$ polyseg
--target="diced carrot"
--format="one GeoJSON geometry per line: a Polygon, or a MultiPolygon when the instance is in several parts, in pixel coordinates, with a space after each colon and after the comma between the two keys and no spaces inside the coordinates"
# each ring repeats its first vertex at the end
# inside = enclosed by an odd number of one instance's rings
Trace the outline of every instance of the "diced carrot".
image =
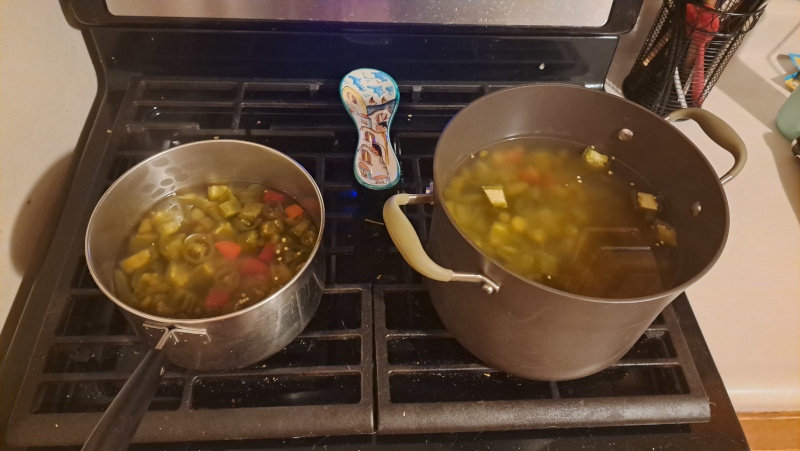
{"type": "Polygon", "coordinates": [[[511,149],[506,152],[506,161],[508,164],[512,164],[516,165],[522,163],[524,155],[524,149],[521,147],[516,147],[511,149]]]}
{"type": "Polygon", "coordinates": [[[240,265],[240,269],[241,273],[247,276],[262,275],[269,273],[269,267],[262,261],[257,258],[253,257],[246,257],[241,260],[240,265]]]}
{"type": "Polygon", "coordinates": [[[303,214],[304,211],[303,208],[298,205],[295,204],[290,206],[285,209],[285,212],[289,218],[295,219],[296,218],[303,214]]]}
{"type": "Polygon", "coordinates": [[[527,183],[532,186],[538,185],[541,178],[539,172],[535,169],[531,167],[527,167],[519,172],[519,179],[527,183]]]}
{"type": "Polygon", "coordinates": [[[263,198],[263,202],[265,203],[270,202],[278,202],[282,203],[285,199],[284,195],[278,192],[274,191],[266,191],[264,194],[263,198]]]}
{"type": "Polygon", "coordinates": [[[524,150],[520,147],[517,147],[505,150],[501,150],[495,151],[491,153],[492,157],[494,163],[498,165],[516,165],[521,163],[523,159],[524,154],[524,150]]]}
{"type": "Polygon", "coordinates": [[[222,306],[228,302],[230,298],[230,292],[224,290],[216,289],[211,289],[206,299],[205,304],[206,308],[212,308],[210,309],[218,308],[222,306]]]}
{"type": "Polygon", "coordinates": [[[239,255],[241,253],[242,249],[240,245],[234,242],[230,241],[220,241],[215,243],[215,246],[220,253],[227,259],[232,260],[236,259],[239,255]]]}
{"type": "Polygon", "coordinates": [[[269,263],[273,260],[275,253],[275,245],[271,243],[267,243],[263,248],[259,254],[258,257],[261,261],[269,263]]]}

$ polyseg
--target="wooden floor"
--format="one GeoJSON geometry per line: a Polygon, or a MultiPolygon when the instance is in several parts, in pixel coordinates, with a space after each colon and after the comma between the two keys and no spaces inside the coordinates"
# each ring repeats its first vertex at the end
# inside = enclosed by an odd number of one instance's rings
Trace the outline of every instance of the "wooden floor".
{"type": "Polygon", "coordinates": [[[786,451],[790,450],[795,451],[800,450],[800,412],[761,412],[757,413],[739,413],[738,416],[752,451],[786,451]]]}

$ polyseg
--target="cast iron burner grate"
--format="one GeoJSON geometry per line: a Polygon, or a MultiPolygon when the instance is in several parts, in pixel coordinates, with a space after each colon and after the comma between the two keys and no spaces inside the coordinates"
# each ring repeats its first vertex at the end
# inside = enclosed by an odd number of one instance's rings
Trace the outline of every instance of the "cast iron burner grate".
{"type": "Polygon", "coordinates": [[[378,434],[507,430],[513,429],[590,427],[698,422],[708,420],[709,405],[671,306],[664,310],[635,345],[618,363],[594,375],[571,381],[553,382],[532,381],[512,376],[485,366],[456,342],[439,321],[424,286],[416,285],[394,285],[373,287],[377,372],[378,434]]]}
{"type": "MultiPolygon", "coordinates": [[[[7,442],[16,446],[49,446],[82,443],[143,355],[144,346],[112,302],[108,301],[91,280],[83,255],[83,235],[93,206],[112,182],[137,162],[175,145],[205,139],[236,139],[265,144],[287,153],[307,169],[323,192],[327,212],[323,247],[327,264],[326,286],[320,308],[307,329],[280,353],[258,364],[230,372],[200,373],[171,366],[134,439],[135,443],[378,434],[391,442],[393,434],[682,423],[708,421],[709,404],[672,308],[667,308],[626,357],[600,374],[574,381],[552,383],[523,380],[486,367],[464,350],[443,328],[431,306],[420,276],[405,264],[382,225],[382,204],[393,192],[371,191],[356,185],[351,166],[358,135],[339,101],[336,80],[300,82],[153,78],[134,80],[125,94],[105,149],[87,149],[96,153],[99,169],[91,182],[92,200],[72,238],[71,254],[65,255],[34,350],[9,422],[7,442]]],[[[439,133],[453,115],[467,103],[501,86],[435,83],[415,85],[399,83],[400,106],[391,131],[403,172],[398,191],[422,192],[432,180],[433,153],[439,133]]],[[[405,210],[421,237],[428,236],[430,207],[411,205],[405,210]]]]}

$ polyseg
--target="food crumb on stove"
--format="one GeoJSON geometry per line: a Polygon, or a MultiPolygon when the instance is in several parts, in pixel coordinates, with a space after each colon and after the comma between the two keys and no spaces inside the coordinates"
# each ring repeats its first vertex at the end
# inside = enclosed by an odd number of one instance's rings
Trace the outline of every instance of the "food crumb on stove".
{"type": "Polygon", "coordinates": [[[55,424],[55,427],[57,428],[60,426],[57,424],[55,424]]]}
{"type": "Polygon", "coordinates": [[[214,136],[213,139],[219,139],[219,136],[214,136]]]}
{"type": "Polygon", "coordinates": [[[490,374],[488,373],[483,373],[484,376],[489,377],[490,377],[490,374]]]}
{"type": "Polygon", "coordinates": [[[258,119],[257,124],[261,124],[261,121],[259,120],[258,119]]]}
{"type": "Polygon", "coordinates": [[[112,133],[112,130],[111,129],[107,129],[107,133],[110,133],[108,134],[112,133]]]}
{"type": "Polygon", "coordinates": [[[383,276],[379,274],[378,276],[377,274],[377,280],[380,280],[382,277],[383,276]]]}

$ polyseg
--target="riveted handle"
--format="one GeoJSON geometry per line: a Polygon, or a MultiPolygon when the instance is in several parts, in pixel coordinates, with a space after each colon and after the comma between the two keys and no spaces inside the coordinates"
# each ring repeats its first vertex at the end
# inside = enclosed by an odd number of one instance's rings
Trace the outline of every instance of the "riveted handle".
{"type": "Polygon", "coordinates": [[[446,282],[453,281],[459,281],[481,283],[484,291],[490,294],[497,292],[500,288],[498,284],[482,274],[456,272],[442,267],[432,260],[424,249],[414,227],[402,211],[400,206],[410,204],[434,203],[434,198],[433,194],[412,194],[402,193],[395,195],[388,199],[384,205],[383,212],[384,221],[390,236],[395,245],[408,264],[414,269],[424,276],[434,280],[446,282]]]}
{"type": "Polygon", "coordinates": [[[732,168],[720,178],[721,185],[727,183],[740,173],[744,166],[747,159],[747,152],[745,144],[732,127],[715,115],[705,110],[698,108],[683,108],[675,111],[669,114],[665,119],[672,122],[682,119],[690,119],[695,121],[710,139],[733,155],[734,159],[734,164],[732,168]]]}

